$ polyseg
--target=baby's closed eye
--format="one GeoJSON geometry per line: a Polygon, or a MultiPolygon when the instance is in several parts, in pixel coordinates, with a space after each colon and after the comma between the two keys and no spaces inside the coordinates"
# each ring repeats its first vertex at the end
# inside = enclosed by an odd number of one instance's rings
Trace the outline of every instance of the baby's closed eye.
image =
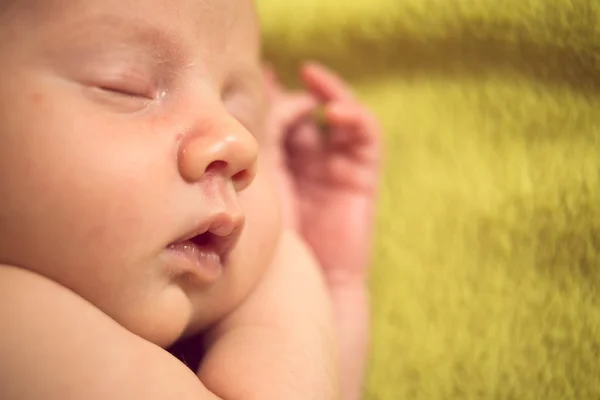
{"type": "Polygon", "coordinates": [[[98,75],[91,78],[89,84],[93,87],[115,95],[143,98],[152,100],[156,98],[158,94],[157,86],[153,81],[155,80],[142,68],[138,67],[122,66],[118,65],[109,65],[101,68],[100,72],[93,75],[98,75]]]}
{"type": "Polygon", "coordinates": [[[101,25],[104,29],[96,30],[83,29],[83,33],[74,36],[68,45],[49,47],[48,54],[56,70],[70,81],[82,87],[92,100],[107,106],[114,106],[115,111],[130,112],[142,109],[151,101],[160,98],[171,75],[172,59],[169,52],[163,50],[164,44],[157,39],[150,40],[147,36],[138,37],[111,26],[101,25]]]}
{"type": "Polygon", "coordinates": [[[73,78],[93,95],[93,99],[99,100],[107,105],[113,105],[118,109],[122,107],[124,111],[135,111],[143,108],[150,102],[159,98],[162,90],[160,86],[160,77],[154,63],[150,62],[139,51],[121,51],[118,49],[109,51],[102,51],[96,54],[92,54],[88,59],[75,68],[73,78]]]}

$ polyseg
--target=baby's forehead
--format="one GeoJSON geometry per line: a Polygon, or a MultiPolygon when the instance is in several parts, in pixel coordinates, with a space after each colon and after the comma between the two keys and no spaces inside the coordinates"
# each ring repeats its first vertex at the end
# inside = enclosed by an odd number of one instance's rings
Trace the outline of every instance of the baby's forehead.
{"type": "Polygon", "coordinates": [[[50,46],[60,44],[65,47],[74,42],[107,46],[112,41],[126,45],[135,42],[146,45],[153,44],[152,53],[170,52],[174,55],[203,51],[205,56],[223,58],[237,54],[238,59],[259,52],[258,22],[252,0],[0,0],[4,18],[0,27],[0,36],[3,27],[17,29],[19,36],[44,40],[50,46]]]}
{"type": "Polygon", "coordinates": [[[57,13],[62,11],[75,4],[77,0],[70,2],[67,0],[0,0],[0,15],[7,15],[10,17],[40,19],[51,17],[57,13]]]}
{"type": "Polygon", "coordinates": [[[173,30],[179,30],[195,28],[204,32],[216,34],[235,27],[243,27],[253,29],[257,29],[257,21],[253,0],[0,0],[0,15],[5,15],[9,18],[43,21],[70,18],[86,18],[93,22],[95,17],[105,14],[143,20],[150,24],[166,24],[173,30]]]}

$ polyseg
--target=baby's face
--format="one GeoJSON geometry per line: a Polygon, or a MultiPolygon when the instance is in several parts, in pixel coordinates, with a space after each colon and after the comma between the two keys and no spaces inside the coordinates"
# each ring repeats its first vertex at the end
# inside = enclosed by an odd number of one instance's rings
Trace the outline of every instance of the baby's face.
{"type": "Polygon", "coordinates": [[[0,263],[15,265],[42,274],[81,295],[130,330],[164,347],[181,335],[198,331],[233,309],[255,287],[271,258],[279,230],[279,213],[267,166],[257,158],[263,137],[262,128],[266,107],[259,58],[259,43],[256,18],[250,0],[12,0],[0,13],[0,263]]]}

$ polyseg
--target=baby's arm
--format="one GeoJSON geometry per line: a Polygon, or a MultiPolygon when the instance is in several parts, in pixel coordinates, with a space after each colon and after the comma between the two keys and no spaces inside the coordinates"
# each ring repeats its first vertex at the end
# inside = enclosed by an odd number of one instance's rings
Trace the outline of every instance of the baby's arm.
{"type": "Polygon", "coordinates": [[[310,247],[323,270],[336,317],[341,358],[342,395],[344,400],[356,400],[361,397],[369,338],[369,313],[367,280],[374,211],[379,175],[381,131],[375,117],[353,94],[349,85],[338,76],[321,65],[310,62],[303,66],[300,74],[307,90],[291,93],[279,83],[273,70],[267,69],[266,77],[273,105],[268,121],[268,125],[275,163],[274,170],[278,175],[287,225],[296,230],[310,247]]]}
{"type": "Polygon", "coordinates": [[[301,241],[293,233],[284,233],[276,259],[264,280],[243,306],[213,331],[209,338],[209,350],[198,373],[202,382],[217,395],[227,399],[270,399],[303,400],[316,399],[323,400],[339,398],[337,354],[332,315],[324,283],[316,263],[301,241]]]}
{"type": "Polygon", "coordinates": [[[45,278],[22,269],[0,265],[0,364],[0,399],[5,400],[67,400],[71,399],[100,400],[129,400],[133,399],[156,400],[174,399],[181,400],[218,400],[217,396],[208,391],[188,369],[164,350],[145,341],[127,331],[93,306],[65,288],[45,278]]]}
{"type": "Polygon", "coordinates": [[[313,260],[298,240],[287,234],[282,241],[276,264],[248,302],[222,324],[215,334],[212,347],[199,372],[200,381],[182,364],[165,351],[127,331],[92,305],[65,288],[43,277],[19,268],[0,265],[0,400],[60,399],[113,400],[139,399],[152,400],[176,399],[181,400],[255,399],[334,399],[338,397],[336,354],[331,317],[324,287],[313,260]]]}

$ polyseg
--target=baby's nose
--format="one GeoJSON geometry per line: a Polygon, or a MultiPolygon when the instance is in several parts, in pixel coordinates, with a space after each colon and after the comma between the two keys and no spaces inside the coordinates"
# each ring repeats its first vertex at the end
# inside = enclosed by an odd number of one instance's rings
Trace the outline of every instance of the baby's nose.
{"type": "Polygon", "coordinates": [[[209,129],[192,133],[182,141],[179,154],[179,167],[181,176],[188,182],[197,182],[210,170],[218,171],[227,178],[232,180],[237,191],[245,189],[253,181],[256,171],[256,162],[258,154],[258,145],[254,137],[238,122],[228,115],[223,117],[220,121],[211,123],[209,129]]]}

